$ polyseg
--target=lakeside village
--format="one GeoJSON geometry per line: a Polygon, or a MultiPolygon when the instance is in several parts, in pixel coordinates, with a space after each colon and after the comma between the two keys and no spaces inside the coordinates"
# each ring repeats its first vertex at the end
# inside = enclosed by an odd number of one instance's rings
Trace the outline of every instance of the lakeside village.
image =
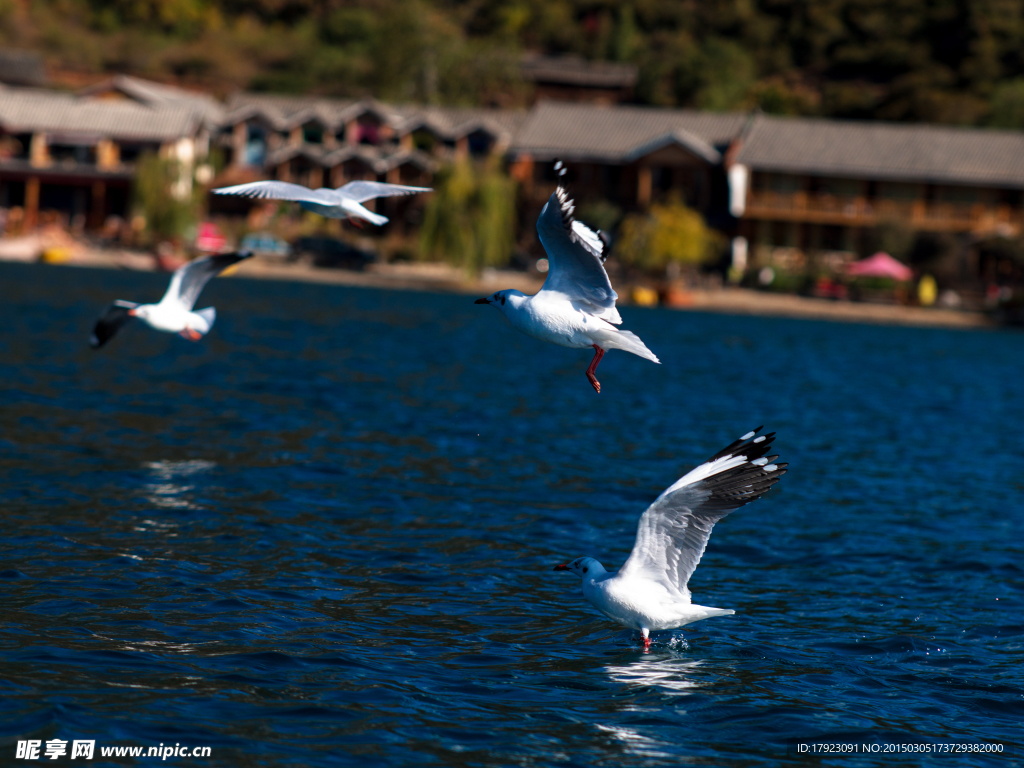
{"type": "Polygon", "coordinates": [[[333,267],[366,272],[477,276],[495,269],[518,271],[524,287],[540,286],[547,266],[533,224],[555,186],[554,159],[567,162],[580,220],[611,233],[614,245],[607,266],[623,300],[685,306],[696,293],[736,287],[771,295],[796,294],[842,304],[865,302],[987,314],[1000,322],[1021,322],[1024,289],[1024,132],[629,106],[637,69],[628,65],[536,58],[523,65],[537,96],[529,109],[459,108],[242,92],[225,99],[126,76],[116,76],[72,93],[7,81],[0,88],[0,259],[170,269],[196,253],[236,247],[252,248],[263,263],[325,274],[333,267]],[[314,188],[363,179],[432,187],[435,192],[369,203],[391,220],[385,227],[360,229],[280,203],[212,195],[209,190],[261,179],[282,179],[314,188]]]}

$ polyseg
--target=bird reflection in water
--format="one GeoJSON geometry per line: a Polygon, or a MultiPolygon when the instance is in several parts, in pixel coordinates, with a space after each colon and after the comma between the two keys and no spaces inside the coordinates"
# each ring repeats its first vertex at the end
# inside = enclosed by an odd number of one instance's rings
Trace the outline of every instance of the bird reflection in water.
{"type": "Polygon", "coordinates": [[[693,693],[695,689],[701,687],[705,684],[697,679],[697,669],[702,663],[698,660],[687,660],[675,655],[665,655],[651,654],[638,657],[636,661],[626,664],[605,666],[605,670],[611,679],[615,682],[632,687],[647,687],[672,695],[684,695],[693,693]]]}
{"type": "Polygon", "coordinates": [[[188,494],[195,486],[181,483],[183,479],[211,469],[215,466],[214,462],[202,460],[189,460],[187,461],[167,461],[147,462],[143,465],[152,472],[155,482],[145,483],[146,499],[156,507],[174,509],[199,509],[188,494]]]}
{"type": "MultiPolygon", "coordinates": [[[[647,689],[668,697],[688,696],[706,684],[698,680],[697,669],[702,663],[698,660],[687,660],[675,655],[642,655],[629,664],[609,665],[604,668],[612,681],[634,689],[647,689]]],[[[598,729],[614,738],[628,754],[648,758],[665,758],[678,757],[678,745],[656,737],[657,729],[651,727],[646,734],[637,729],[614,725],[596,724],[598,729]]],[[[625,704],[625,710],[634,713],[659,713],[664,705],[650,707],[635,703],[625,704]]],[[[669,645],[675,648],[677,642],[685,645],[685,639],[675,636],[669,645]]]]}

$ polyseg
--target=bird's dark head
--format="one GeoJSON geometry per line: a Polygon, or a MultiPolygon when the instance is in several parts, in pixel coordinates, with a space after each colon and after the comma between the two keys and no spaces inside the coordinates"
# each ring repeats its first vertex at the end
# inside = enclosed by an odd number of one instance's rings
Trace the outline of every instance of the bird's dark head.
{"type": "Polygon", "coordinates": [[[582,578],[593,578],[607,572],[601,563],[592,557],[583,556],[564,564],[556,565],[552,570],[561,571],[568,571],[582,578]]]}
{"type": "Polygon", "coordinates": [[[478,299],[473,303],[478,304],[488,304],[496,307],[504,312],[508,308],[516,308],[526,296],[519,291],[514,289],[506,289],[495,293],[489,296],[478,299]]]}
{"type": "Polygon", "coordinates": [[[473,303],[478,304],[495,304],[504,305],[507,300],[505,291],[499,291],[489,296],[478,299],[473,303]]]}

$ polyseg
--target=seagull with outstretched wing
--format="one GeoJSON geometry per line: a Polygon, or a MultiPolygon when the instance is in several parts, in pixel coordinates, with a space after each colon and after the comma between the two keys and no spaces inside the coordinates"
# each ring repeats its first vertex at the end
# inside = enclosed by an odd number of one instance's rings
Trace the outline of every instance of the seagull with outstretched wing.
{"type": "Polygon", "coordinates": [[[329,218],[346,219],[359,226],[358,220],[364,220],[376,225],[382,225],[388,222],[387,217],[369,210],[361,204],[377,198],[409,195],[422,192],[430,192],[431,188],[408,186],[370,181],[352,181],[337,189],[321,188],[314,190],[294,183],[270,180],[247,183],[213,190],[214,194],[242,196],[254,199],[275,200],[297,202],[304,209],[312,211],[329,218]]]}
{"type": "Polygon", "coordinates": [[[553,568],[580,576],[584,598],[611,620],[641,632],[645,648],[650,648],[650,631],[676,628],[708,617],[732,614],[732,610],[693,605],[687,585],[705,550],[714,525],[733,510],[759,498],[773,486],[786,471],[787,464],[777,462],[778,455],[768,455],[775,433],[757,436],[760,427],[743,436],[682,477],[661,494],[641,516],[632,553],[618,572],[608,572],[594,557],[581,557],[553,568]]]}
{"type": "Polygon", "coordinates": [[[229,267],[252,256],[251,252],[242,251],[200,258],[183,265],[174,272],[167,290],[160,302],[156,304],[142,304],[116,299],[97,320],[90,338],[90,345],[95,349],[102,347],[132,318],[138,318],[156,330],[176,333],[192,341],[197,341],[210,331],[216,317],[216,310],[212,306],[193,312],[193,308],[205,284],[229,267]]]}
{"type": "Polygon", "coordinates": [[[516,329],[530,336],[562,346],[577,349],[594,348],[595,354],[585,373],[597,393],[602,389],[595,375],[597,366],[608,349],[621,349],[659,364],[658,359],[635,334],[617,327],[622,321],[615,305],[617,299],[604,266],[608,244],[602,232],[595,232],[573,217],[575,206],[564,185],[565,165],[559,160],[555,165],[560,182],[542,210],[537,223],[538,234],[548,257],[548,273],[544,284],[537,294],[528,296],[513,288],[476,300],[476,304],[489,304],[498,308],[516,329]]]}

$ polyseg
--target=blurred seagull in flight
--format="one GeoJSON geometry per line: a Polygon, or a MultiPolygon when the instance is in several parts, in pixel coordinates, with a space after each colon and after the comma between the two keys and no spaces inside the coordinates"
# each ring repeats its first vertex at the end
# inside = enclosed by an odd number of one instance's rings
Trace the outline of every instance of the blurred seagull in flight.
{"type": "Polygon", "coordinates": [[[197,341],[210,331],[216,317],[216,310],[212,307],[192,311],[200,293],[208,281],[229,267],[252,256],[251,252],[242,251],[196,259],[180,267],[173,273],[168,289],[160,302],[156,304],[139,304],[122,300],[115,300],[97,321],[90,339],[90,346],[97,349],[106,343],[132,318],[138,318],[156,330],[177,333],[188,340],[197,341]]]}
{"type": "Polygon", "coordinates": [[[516,329],[530,336],[565,347],[582,349],[593,347],[596,353],[585,373],[596,392],[600,393],[601,387],[595,375],[596,369],[608,349],[620,349],[660,364],[658,359],[635,334],[615,327],[623,322],[615,306],[617,298],[604,267],[608,247],[602,233],[593,231],[573,217],[575,206],[564,185],[566,168],[560,160],[555,165],[560,183],[541,211],[537,224],[539,237],[548,256],[549,270],[544,284],[537,294],[528,296],[513,288],[479,299],[474,303],[495,305],[516,329]]]}
{"type": "Polygon", "coordinates": [[[432,191],[431,188],[407,186],[369,181],[352,181],[337,189],[323,188],[314,190],[294,183],[270,180],[247,183],[213,190],[214,194],[242,196],[255,199],[276,200],[298,202],[303,209],[315,212],[329,218],[346,219],[360,228],[359,220],[364,220],[376,225],[382,225],[388,222],[388,217],[372,212],[361,204],[375,198],[400,196],[432,191]]]}
{"type": "Polygon", "coordinates": [[[733,614],[732,610],[693,605],[687,585],[704,552],[714,524],[733,510],[757,499],[769,490],[786,471],[787,463],[777,463],[777,455],[766,456],[776,433],[758,436],[759,428],[743,436],[682,477],[661,494],[641,516],[633,551],[619,571],[611,574],[595,558],[584,556],[553,568],[558,571],[568,571],[581,577],[583,596],[606,617],[627,627],[641,632],[645,649],[650,649],[650,631],[676,628],[708,617],[733,614]]]}

